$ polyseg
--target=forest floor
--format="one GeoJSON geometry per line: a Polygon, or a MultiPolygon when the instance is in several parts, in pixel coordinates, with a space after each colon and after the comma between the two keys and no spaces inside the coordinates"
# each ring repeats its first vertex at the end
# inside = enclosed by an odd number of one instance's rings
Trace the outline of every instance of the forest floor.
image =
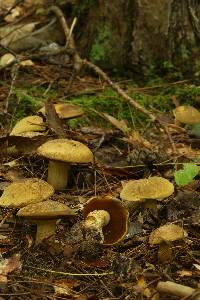
{"type": "MultiPolygon", "coordinates": [[[[40,136],[31,138],[19,136],[8,136],[11,129],[23,117],[36,114],[46,101],[51,100],[50,104],[62,101],[68,103],[79,104],[86,113],[81,117],[65,121],[61,126],[66,138],[78,140],[88,145],[95,157],[95,165],[72,166],[68,188],[55,192],[51,199],[65,204],[76,210],[76,215],[68,220],[64,218],[57,223],[56,234],[38,244],[35,243],[36,226],[31,222],[16,216],[16,212],[8,208],[1,208],[0,239],[1,262],[0,269],[0,299],[175,299],[181,299],[175,295],[159,293],[157,289],[158,283],[168,281],[191,287],[196,296],[199,286],[200,267],[199,232],[199,208],[200,202],[199,175],[195,174],[184,184],[177,184],[174,175],[178,169],[183,169],[183,163],[198,166],[199,148],[199,134],[198,127],[175,125],[173,112],[174,104],[179,105],[192,104],[198,106],[200,92],[198,86],[190,82],[186,82],[151,84],[141,88],[129,80],[116,81],[123,89],[137,101],[161,118],[168,125],[169,135],[159,126],[124,102],[116,92],[97,78],[86,75],[76,78],[69,93],[65,95],[65,90],[70,74],[70,68],[37,63],[33,66],[20,68],[14,82],[11,78],[9,68],[2,72],[0,89],[1,101],[1,152],[0,185],[1,194],[13,182],[27,178],[39,178],[47,180],[47,161],[36,154],[37,147],[44,141],[40,136]],[[174,193],[162,201],[156,201],[156,207],[147,206],[143,203],[136,206],[127,205],[122,201],[129,211],[128,230],[123,240],[116,244],[107,246],[87,240],[79,231],[83,220],[82,210],[87,200],[94,196],[103,197],[107,196],[120,199],[120,193],[125,183],[129,180],[158,176],[168,179],[174,186],[174,193]],[[164,247],[149,244],[149,236],[157,227],[173,223],[187,231],[187,237],[171,243],[169,248],[167,242],[164,247]],[[14,155],[7,150],[15,145],[14,155]],[[109,119],[110,115],[116,119],[109,119]]],[[[44,117],[46,138],[59,138],[57,119],[51,120],[44,117]]]]}
{"type": "MultiPolygon", "coordinates": [[[[200,99],[200,90],[197,79],[184,79],[170,69],[168,78],[163,79],[152,73],[146,83],[137,83],[129,78],[112,78],[114,85],[107,75],[90,63],[78,57],[72,38],[73,25],[69,31],[58,9],[52,10],[59,20],[59,25],[51,37],[61,38],[60,46],[53,43],[45,47],[41,47],[43,41],[49,41],[49,29],[56,22],[51,16],[46,19],[46,9],[39,8],[31,20],[34,1],[27,1],[28,8],[12,1],[3,2],[13,2],[14,9],[0,12],[4,23],[14,24],[14,29],[4,37],[1,56],[6,53],[10,55],[5,62],[0,56],[0,235],[0,299],[19,300],[29,299],[114,300],[151,299],[155,300],[200,299],[200,246],[200,187],[199,167],[200,155],[200,114],[198,110],[200,99]],[[26,190],[25,196],[19,194],[18,183],[27,182],[27,178],[42,179],[47,185],[48,160],[40,156],[37,149],[46,142],[62,138],[81,142],[89,148],[94,156],[94,160],[84,164],[72,164],[67,187],[55,191],[51,198],[56,203],[66,205],[73,210],[74,215],[67,218],[59,215],[56,225],[56,232],[37,243],[36,237],[37,227],[34,221],[18,215],[20,207],[13,200],[25,201],[28,193],[34,193],[33,189],[26,190]],[[97,226],[88,231],[86,209],[89,202],[97,200],[107,205],[113,201],[121,209],[119,213],[113,210],[109,211],[109,218],[102,230],[97,226]],[[35,115],[41,122],[40,133],[35,136],[26,135],[27,127],[20,132],[15,126],[22,118],[35,115]],[[56,110],[56,103],[68,104],[64,112],[70,115],[75,108],[84,112],[76,118],[62,117],[56,110]],[[135,185],[129,196],[124,197],[122,191],[131,180],[135,185]],[[80,61],[85,67],[73,79],[69,85],[74,69],[80,61]],[[149,182],[155,177],[162,181],[150,189],[149,182]],[[28,22],[20,28],[16,27],[23,17],[28,22]],[[146,179],[144,187],[135,187],[142,179],[146,179]],[[161,234],[167,227],[167,231],[155,241],[155,233],[161,234]],[[113,231],[114,237],[111,242],[105,242],[113,231]],[[123,227],[123,233],[116,239],[116,233],[123,227]],[[162,186],[163,182],[170,188],[170,193],[162,186]],[[6,196],[13,203],[5,205],[6,196]],[[9,190],[13,185],[16,189],[9,195],[9,190]],[[113,220],[117,221],[113,228],[109,227],[113,220]],[[180,123],[180,112],[185,112],[180,123]],[[179,232],[179,238],[174,237],[175,231],[179,232]],[[46,113],[39,111],[45,105],[46,113]],[[45,18],[41,19],[41,13],[45,14],[45,18]],[[32,48],[28,43],[32,39],[32,48]],[[135,196],[136,190],[140,196],[135,196]]],[[[34,126],[29,122],[26,126],[34,126]]]]}

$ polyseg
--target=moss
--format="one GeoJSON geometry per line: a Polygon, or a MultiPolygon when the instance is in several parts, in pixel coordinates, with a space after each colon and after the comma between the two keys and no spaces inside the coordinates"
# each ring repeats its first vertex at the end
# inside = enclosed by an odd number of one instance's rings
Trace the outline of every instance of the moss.
{"type": "Polygon", "coordinates": [[[106,25],[104,24],[98,34],[97,38],[95,39],[90,52],[90,58],[92,62],[97,63],[101,62],[101,64],[104,63],[102,64],[106,63],[109,58],[110,46],[110,41],[112,33],[110,28],[106,25]]]}
{"type": "Polygon", "coordinates": [[[40,87],[28,87],[28,89],[26,86],[19,88],[14,88],[13,91],[12,95],[9,100],[9,111],[11,115],[12,113],[12,124],[14,125],[17,121],[18,120],[28,115],[35,114],[43,105],[46,100],[51,97],[55,96],[55,92],[51,91],[48,95],[45,94],[46,90],[46,88],[40,87]]]}

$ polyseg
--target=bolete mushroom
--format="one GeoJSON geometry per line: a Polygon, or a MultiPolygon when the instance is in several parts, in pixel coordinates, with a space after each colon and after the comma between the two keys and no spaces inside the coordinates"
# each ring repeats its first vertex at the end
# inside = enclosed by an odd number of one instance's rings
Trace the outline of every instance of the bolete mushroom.
{"type": "Polygon", "coordinates": [[[71,164],[82,163],[93,163],[93,155],[90,149],[85,145],[77,141],[66,139],[55,139],[46,142],[40,146],[37,150],[37,154],[49,159],[48,173],[48,177],[47,182],[51,184],[56,190],[60,190],[65,189],[67,185],[69,169],[71,164]]]}
{"type": "Polygon", "coordinates": [[[17,216],[32,220],[37,224],[36,243],[40,242],[44,239],[49,237],[55,234],[56,228],[56,223],[58,219],[64,217],[72,215],[75,215],[75,211],[71,209],[66,205],[55,201],[50,200],[46,200],[46,201],[38,203],[30,204],[23,208],[18,211],[17,216]]]}
{"type": "MultiPolygon", "coordinates": [[[[84,113],[84,112],[80,106],[74,104],[68,103],[56,103],[55,105],[54,103],[55,110],[58,115],[60,119],[69,119],[79,117],[83,115],[84,113]]],[[[43,107],[38,111],[41,113],[44,115],[45,115],[45,107],[43,107]]]]}
{"type": "Polygon", "coordinates": [[[42,118],[40,116],[34,115],[33,116],[29,116],[22,119],[18,122],[16,124],[13,128],[10,134],[11,135],[20,135],[21,133],[30,132],[37,131],[35,132],[41,131],[45,131],[46,128],[42,118]]]}
{"type": "Polygon", "coordinates": [[[173,113],[175,117],[175,121],[178,122],[185,124],[192,125],[192,124],[196,124],[200,123],[200,112],[195,108],[191,106],[179,106],[173,110],[173,113]]]}
{"type": "Polygon", "coordinates": [[[51,185],[44,181],[36,178],[28,178],[30,179],[26,179],[20,180],[16,182],[11,183],[8,187],[6,187],[1,197],[0,198],[0,206],[11,208],[21,208],[31,203],[34,203],[43,201],[47,199],[51,196],[52,196],[54,192],[54,188],[51,185]]]}
{"type": "Polygon", "coordinates": [[[126,234],[128,230],[128,219],[129,215],[128,211],[122,204],[120,200],[110,197],[99,198],[97,197],[93,197],[88,201],[84,207],[83,211],[84,221],[84,226],[85,230],[91,233],[98,233],[100,239],[100,243],[103,243],[105,245],[112,245],[117,243],[123,239],[126,234]]]}
{"type": "Polygon", "coordinates": [[[128,201],[135,202],[136,204],[147,201],[148,204],[154,208],[154,203],[156,206],[156,199],[161,200],[170,196],[174,191],[174,187],[172,183],[166,179],[161,177],[155,176],[154,176],[147,179],[131,180],[126,183],[122,190],[120,194],[121,199],[124,201],[128,201]]]}
{"type": "Polygon", "coordinates": [[[165,262],[170,259],[171,253],[171,242],[186,238],[184,237],[187,237],[187,232],[181,227],[174,224],[167,224],[162,226],[151,232],[150,236],[149,237],[149,243],[150,245],[154,245],[158,244],[159,245],[158,256],[159,260],[164,263],[165,262]]]}

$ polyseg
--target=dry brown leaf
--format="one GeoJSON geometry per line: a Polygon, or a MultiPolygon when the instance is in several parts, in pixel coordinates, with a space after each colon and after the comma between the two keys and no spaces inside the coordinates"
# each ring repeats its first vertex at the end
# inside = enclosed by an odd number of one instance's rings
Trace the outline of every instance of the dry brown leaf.
{"type": "Polygon", "coordinates": [[[7,275],[13,271],[16,270],[20,271],[22,267],[22,262],[20,260],[20,255],[18,254],[14,254],[13,256],[8,259],[5,259],[1,258],[0,263],[0,283],[7,283],[7,275]]]}
{"type": "Polygon", "coordinates": [[[50,129],[54,132],[56,133],[59,138],[67,138],[67,136],[64,130],[62,121],[61,120],[56,112],[55,107],[52,101],[48,101],[45,103],[45,107],[47,122],[48,124],[50,129]]]}
{"type": "Polygon", "coordinates": [[[130,129],[127,125],[125,121],[123,120],[119,120],[112,116],[106,113],[102,113],[103,117],[108,121],[114,126],[118,129],[122,131],[125,135],[129,135],[130,129]]]}

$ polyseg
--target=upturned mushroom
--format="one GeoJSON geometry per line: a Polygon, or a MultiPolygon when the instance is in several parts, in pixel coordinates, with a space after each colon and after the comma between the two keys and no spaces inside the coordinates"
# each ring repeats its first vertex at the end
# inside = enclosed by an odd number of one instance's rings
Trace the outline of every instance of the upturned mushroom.
{"type": "Polygon", "coordinates": [[[13,128],[10,134],[11,135],[20,135],[21,133],[30,132],[37,131],[35,132],[45,131],[46,128],[42,118],[40,116],[34,115],[33,116],[29,116],[22,119],[18,122],[16,124],[13,128]]]}
{"type": "Polygon", "coordinates": [[[84,164],[93,162],[93,155],[90,149],[85,145],[77,141],[66,139],[56,139],[48,141],[40,146],[37,150],[37,154],[49,159],[48,174],[47,182],[51,184],[56,190],[61,190],[66,188],[68,180],[69,169],[71,164],[84,164]]]}
{"type": "Polygon", "coordinates": [[[30,204],[23,208],[18,211],[17,216],[25,218],[29,220],[33,220],[37,225],[36,242],[36,244],[40,242],[44,239],[49,237],[55,234],[56,228],[56,223],[58,219],[69,216],[74,215],[75,215],[75,211],[71,209],[66,205],[55,201],[50,200],[46,200],[46,201],[38,203],[30,204]]]}
{"type": "Polygon", "coordinates": [[[98,236],[99,240],[99,243],[103,243],[105,245],[112,245],[117,243],[121,241],[127,233],[128,229],[128,219],[129,215],[128,211],[122,204],[120,200],[110,197],[106,197],[102,198],[94,197],[89,200],[84,207],[83,211],[84,221],[84,229],[89,232],[89,236],[98,236]]]}
{"type": "Polygon", "coordinates": [[[168,197],[173,194],[174,190],[174,187],[172,183],[166,179],[161,177],[155,176],[154,176],[147,179],[131,180],[126,183],[122,190],[120,194],[121,199],[124,201],[129,201],[133,202],[137,205],[138,204],[146,201],[148,207],[148,204],[154,208],[156,204],[156,200],[161,200],[168,197]]]}
{"type": "Polygon", "coordinates": [[[179,106],[173,110],[173,113],[175,117],[175,121],[178,122],[185,124],[191,125],[200,123],[200,112],[195,108],[191,106],[179,106]]]}
{"type": "Polygon", "coordinates": [[[11,183],[8,187],[6,187],[1,197],[0,198],[0,206],[5,207],[17,209],[15,208],[21,208],[31,203],[35,203],[43,201],[47,199],[54,194],[54,189],[51,185],[44,181],[36,178],[28,178],[30,179],[26,179],[20,180],[16,182],[11,183]]]}

